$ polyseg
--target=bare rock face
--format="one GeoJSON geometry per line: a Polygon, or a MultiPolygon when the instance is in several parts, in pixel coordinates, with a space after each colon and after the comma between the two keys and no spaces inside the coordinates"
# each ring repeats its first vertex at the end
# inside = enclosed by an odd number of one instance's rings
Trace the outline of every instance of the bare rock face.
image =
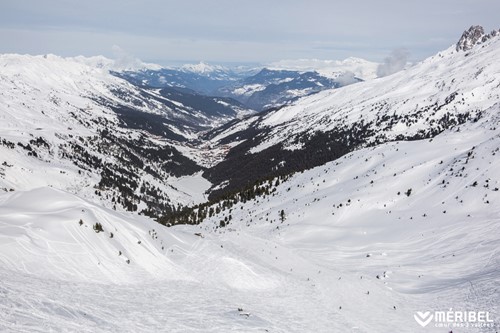
{"type": "Polygon", "coordinates": [[[469,50],[480,41],[482,41],[482,39],[485,35],[484,30],[482,26],[471,26],[470,28],[463,33],[461,37],[456,46],[456,50],[459,51],[467,51],[469,50]]]}
{"type": "Polygon", "coordinates": [[[490,34],[485,34],[484,30],[482,26],[471,26],[468,30],[464,31],[460,39],[456,45],[456,51],[467,51],[473,48],[475,45],[486,42],[488,40],[493,37],[500,36],[500,30],[493,30],[490,34]]]}

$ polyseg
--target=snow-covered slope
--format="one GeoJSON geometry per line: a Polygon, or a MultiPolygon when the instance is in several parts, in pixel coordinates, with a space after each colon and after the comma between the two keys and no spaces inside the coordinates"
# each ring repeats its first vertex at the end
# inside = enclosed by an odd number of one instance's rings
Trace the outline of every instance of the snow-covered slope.
{"type": "Polygon", "coordinates": [[[190,175],[203,169],[187,157],[193,155],[194,149],[185,144],[187,134],[178,126],[163,117],[164,104],[153,98],[144,98],[144,92],[124,81],[109,74],[106,70],[55,56],[36,56],[0,55],[0,164],[0,190],[27,190],[42,186],[52,186],[119,209],[123,207],[130,210],[149,210],[159,203],[157,209],[180,203],[186,204],[203,199],[202,193],[209,184],[200,177],[195,178],[200,186],[196,193],[192,193],[172,178],[179,187],[173,188],[168,177],[190,175]],[[138,100],[150,103],[136,105],[138,100]],[[167,136],[178,140],[166,140],[167,136]]]}
{"type": "Polygon", "coordinates": [[[259,122],[259,128],[269,127],[273,129],[266,140],[253,151],[261,149],[270,144],[288,139],[294,134],[319,130],[324,131],[346,124],[351,124],[361,119],[366,123],[376,122],[373,129],[382,131],[385,136],[394,137],[399,133],[418,133],[419,130],[431,127],[444,115],[451,112],[451,118],[463,113],[484,110],[500,100],[500,65],[495,61],[500,55],[500,38],[495,38],[484,44],[478,45],[467,53],[455,51],[453,47],[425,60],[419,64],[389,77],[382,78],[339,89],[330,90],[302,99],[294,105],[266,114],[259,122]],[[397,123],[390,125],[380,118],[394,115],[401,118],[397,123]]]}
{"type": "Polygon", "coordinates": [[[165,256],[166,251],[161,249],[169,242],[168,248],[175,245],[170,238],[157,238],[156,224],[149,219],[122,215],[61,191],[48,187],[44,187],[28,191],[20,191],[2,196],[0,208],[1,224],[0,239],[2,268],[10,270],[17,270],[43,278],[70,280],[76,282],[118,283],[140,281],[154,277],[165,277],[166,272],[179,275],[175,267],[165,256]],[[103,232],[97,232],[94,228],[99,222],[102,227],[103,232]]]}
{"type": "Polygon", "coordinates": [[[500,64],[494,60],[500,58],[500,38],[494,35],[466,51],[456,51],[455,45],[433,56],[414,66],[390,76],[318,93],[301,99],[294,104],[249,118],[213,132],[208,136],[214,145],[238,142],[230,155],[234,159],[225,161],[206,173],[206,177],[215,184],[235,180],[240,184],[253,181],[237,169],[231,174],[221,172],[230,164],[238,163],[251,164],[259,176],[291,172],[325,163],[361,146],[373,145],[394,140],[412,140],[431,137],[451,126],[480,118],[483,111],[500,101],[500,64]]]}
{"type": "MultiPolygon", "coordinates": [[[[499,317],[499,270],[500,168],[498,156],[500,144],[499,107],[495,105],[479,122],[466,124],[428,140],[389,143],[351,153],[336,161],[295,175],[275,186],[273,192],[244,203],[238,202],[207,219],[200,225],[165,228],[148,220],[107,210],[66,193],[48,188],[0,195],[0,275],[2,282],[0,305],[0,328],[19,331],[70,330],[74,331],[167,330],[173,332],[269,331],[280,332],[416,332],[422,329],[412,316],[418,311],[487,311],[496,322],[499,317]],[[97,233],[92,228],[97,221],[105,231],[97,233]],[[229,221],[225,227],[219,227],[224,220],[229,221]]],[[[461,328],[460,332],[496,332],[492,327],[474,328],[461,328]]],[[[449,332],[450,328],[436,327],[430,323],[425,332],[449,332]]]]}
{"type": "MultiPolygon", "coordinates": [[[[327,164],[295,175],[275,186],[266,194],[265,186],[256,199],[247,201],[240,197],[229,198],[212,207],[215,212],[218,206],[221,213],[206,218],[201,225],[206,233],[222,234],[223,241],[241,245],[250,234],[254,239],[244,252],[265,261],[277,271],[311,290],[308,301],[321,294],[320,309],[303,306],[303,315],[315,318],[314,330],[338,332],[352,331],[367,332],[416,332],[421,328],[412,317],[418,311],[488,311],[497,324],[500,314],[499,300],[500,266],[500,171],[500,103],[485,111],[484,118],[476,123],[467,123],[427,140],[388,143],[354,152],[327,164]]],[[[460,332],[497,332],[490,322],[488,327],[459,329],[460,332]]],[[[438,328],[433,323],[425,329],[429,332],[448,332],[456,328],[438,328]]]]}

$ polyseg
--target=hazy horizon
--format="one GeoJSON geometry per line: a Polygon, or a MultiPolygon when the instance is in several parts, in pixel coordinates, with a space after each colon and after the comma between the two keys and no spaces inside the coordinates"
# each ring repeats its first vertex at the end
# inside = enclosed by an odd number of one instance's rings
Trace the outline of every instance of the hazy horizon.
{"type": "Polygon", "coordinates": [[[261,0],[251,2],[223,0],[212,2],[189,0],[177,3],[153,0],[139,2],[130,0],[99,2],[95,0],[76,2],[61,0],[47,0],[42,2],[33,0],[4,0],[0,6],[0,53],[41,54],[51,53],[65,57],[81,55],[86,56],[102,55],[109,58],[116,58],[116,48],[130,56],[146,62],[169,66],[203,61],[212,64],[266,64],[287,59],[342,60],[349,57],[356,57],[380,63],[394,50],[405,50],[410,61],[419,61],[448,47],[456,42],[463,31],[473,25],[482,25],[487,32],[500,27],[495,14],[500,10],[500,2],[490,0],[445,0],[438,3],[428,0],[412,3],[388,0],[375,3],[368,1],[345,2],[321,0],[312,1],[278,0],[270,4],[261,0]]]}

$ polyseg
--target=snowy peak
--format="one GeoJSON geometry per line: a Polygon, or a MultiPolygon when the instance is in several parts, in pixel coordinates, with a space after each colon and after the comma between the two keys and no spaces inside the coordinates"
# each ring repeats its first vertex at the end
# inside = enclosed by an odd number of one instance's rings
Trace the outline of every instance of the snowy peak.
{"type": "Polygon", "coordinates": [[[483,26],[471,26],[468,30],[464,31],[460,39],[456,45],[456,51],[467,51],[471,49],[476,45],[484,42],[493,37],[500,35],[500,30],[494,30],[489,34],[485,34],[483,26]]]}
{"type": "Polygon", "coordinates": [[[202,61],[197,64],[186,64],[181,67],[182,71],[205,75],[210,74],[216,72],[225,72],[228,70],[227,69],[221,66],[214,65],[210,65],[202,61]]]}

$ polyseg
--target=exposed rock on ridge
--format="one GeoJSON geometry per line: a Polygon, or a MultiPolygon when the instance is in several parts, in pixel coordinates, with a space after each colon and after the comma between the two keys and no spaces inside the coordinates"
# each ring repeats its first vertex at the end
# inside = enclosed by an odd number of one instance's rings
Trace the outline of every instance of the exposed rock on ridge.
{"type": "Polygon", "coordinates": [[[467,51],[473,48],[475,45],[486,42],[488,40],[493,37],[500,35],[500,30],[494,30],[488,34],[485,34],[483,26],[471,26],[468,30],[464,31],[460,39],[456,45],[456,51],[467,51]]]}

